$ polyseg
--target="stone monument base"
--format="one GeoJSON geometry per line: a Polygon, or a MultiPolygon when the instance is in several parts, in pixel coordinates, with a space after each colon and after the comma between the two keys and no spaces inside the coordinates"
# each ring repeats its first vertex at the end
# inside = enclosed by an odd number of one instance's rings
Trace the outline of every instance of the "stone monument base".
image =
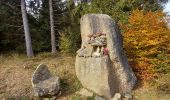
{"type": "Polygon", "coordinates": [[[117,87],[115,87],[117,83],[116,82],[116,76],[114,76],[114,70],[112,69],[112,65],[110,60],[108,56],[107,55],[105,56],[96,58],[92,57],[90,57],[86,58],[77,56],[76,59],[76,74],[78,78],[81,82],[83,86],[101,96],[104,96],[109,99],[117,92],[117,87]]]}

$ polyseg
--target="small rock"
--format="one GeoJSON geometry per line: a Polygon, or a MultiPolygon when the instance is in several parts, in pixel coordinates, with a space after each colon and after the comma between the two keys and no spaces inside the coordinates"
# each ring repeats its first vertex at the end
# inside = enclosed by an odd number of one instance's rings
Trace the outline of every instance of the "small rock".
{"type": "Polygon", "coordinates": [[[76,93],[83,96],[92,97],[93,95],[93,93],[89,91],[88,90],[83,88],[84,89],[82,89],[76,93]]]}
{"type": "Polygon", "coordinates": [[[95,100],[106,100],[106,99],[97,95],[95,96],[95,100]]]}
{"type": "Polygon", "coordinates": [[[118,100],[118,99],[113,97],[112,100],[118,100]]]}
{"type": "Polygon", "coordinates": [[[126,94],[124,96],[125,100],[132,100],[132,95],[128,93],[124,93],[126,94]]]}
{"type": "Polygon", "coordinates": [[[112,100],[121,100],[121,94],[119,93],[115,93],[114,98],[113,96],[112,100]]]}
{"type": "Polygon", "coordinates": [[[58,94],[60,89],[60,81],[59,77],[55,76],[52,76],[52,75],[48,69],[46,65],[40,64],[37,68],[33,74],[32,79],[32,85],[34,90],[35,96],[42,97],[50,97],[54,96],[58,94]]]}

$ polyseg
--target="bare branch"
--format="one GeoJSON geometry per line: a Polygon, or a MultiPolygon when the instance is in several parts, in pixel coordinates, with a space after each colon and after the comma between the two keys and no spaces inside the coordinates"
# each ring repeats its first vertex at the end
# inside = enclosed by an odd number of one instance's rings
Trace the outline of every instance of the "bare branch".
{"type": "Polygon", "coordinates": [[[10,7],[11,9],[15,9],[15,6],[11,5],[8,1],[7,3],[2,3],[10,7]]]}
{"type": "Polygon", "coordinates": [[[19,28],[24,26],[22,25],[20,26],[8,24],[4,24],[10,27],[18,27],[19,28]]]}

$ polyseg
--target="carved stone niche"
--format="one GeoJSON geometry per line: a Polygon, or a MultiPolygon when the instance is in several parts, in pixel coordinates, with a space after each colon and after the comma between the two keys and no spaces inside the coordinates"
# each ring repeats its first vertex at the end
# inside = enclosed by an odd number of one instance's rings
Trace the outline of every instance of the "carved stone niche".
{"type": "Polygon", "coordinates": [[[106,48],[107,48],[106,38],[106,34],[102,33],[96,33],[88,36],[89,38],[85,45],[84,44],[83,48],[79,49],[77,52],[78,56],[81,57],[101,57],[105,55],[104,51],[105,49],[106,48]]]}
{"type": "Polygon", "coordinates": [[[76,74],[77,76],[84,88],[97,94],[104,97],[109,100],[113,97],[115,93],[130,93],[133,88],[137,80],[131,68],[128,63],[126,56],[123,51],[122,38],[119,30],[117,25],[108,15],[102,14],[86,14],[88,15],[84,15],[81,19],[81,33],[82,43],[81,47],[77,52],[76,60],[75,64],[76,74]]]}

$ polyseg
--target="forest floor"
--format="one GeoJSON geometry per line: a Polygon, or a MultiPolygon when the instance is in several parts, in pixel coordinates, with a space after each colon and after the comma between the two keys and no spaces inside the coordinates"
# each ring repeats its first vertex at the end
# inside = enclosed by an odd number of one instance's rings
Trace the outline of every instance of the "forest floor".
{"type": "MultiPolygon", "coordinates": [[[[6,55],[0,55],[0,100],[39,100],[33,96],[33,92],[31,84],[31,77],[37,66],[42,63],[47,65],[52,73],[52,74],[57,75],[62,78],[61,79],[61,86],[62,88],[60,97],[56,100],[85,100],[78,96],[77,96],[75,92],[81,89],[82,87],[80,83],[77,79],[75,73],[74,65],[75,61],[75,55],[62,55],[60,54],[52,55],[48,53],[42,53],[33,58],[29,58],[29,59],[24,56],[16,54],[6,55]]],[[[134,98],[134,100],[170,100],[170,75],[162,75],[160,79],[159,77],[158,79],[153,81],[149,84],[145,86],[139,86],[134,90],[132,94],[134,98]]],[[[89,98],[89,100],[94,100],[91,98],[89,98]]]]}

